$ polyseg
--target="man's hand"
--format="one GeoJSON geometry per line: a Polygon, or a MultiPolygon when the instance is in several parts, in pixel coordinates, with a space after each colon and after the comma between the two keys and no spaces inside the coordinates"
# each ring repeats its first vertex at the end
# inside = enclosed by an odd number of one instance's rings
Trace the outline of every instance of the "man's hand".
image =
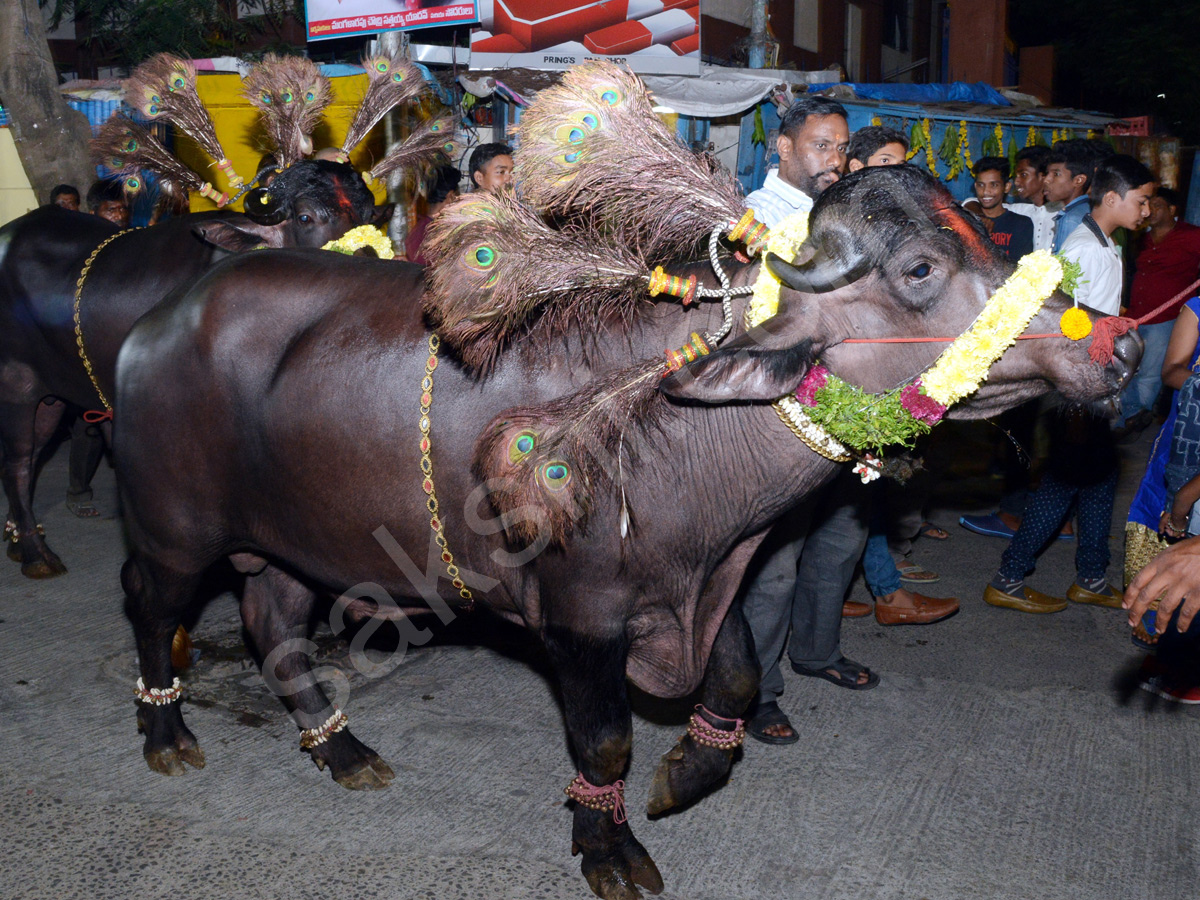
{"type": "Polygon", "coordinates": [[[1162,597],[1156,617],[1155,630],[1159,635],[1164,632],[1176,608],[1181,608],[1177,628],[1182,632],[1187,630],[1200,609],[1200,536],[1184,540],[1161,553],[1142,569],[1134,579],[1125,593],[1123,605],[1129,612],[1129,624],[1134,627],[1156,597],[1162,597]]]}

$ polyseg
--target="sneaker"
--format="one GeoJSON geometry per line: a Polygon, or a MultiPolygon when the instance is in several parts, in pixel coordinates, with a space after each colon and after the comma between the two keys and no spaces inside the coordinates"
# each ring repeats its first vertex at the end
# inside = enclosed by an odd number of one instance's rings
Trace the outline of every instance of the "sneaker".
{"type": "Polygon", "coordinates": [[[1141,681],[1139,685],[1143,690],[1161,697],[1166,700],[1187,705],[1195,705],[1200,704],[1200,685],[1169,684],[1162,676],[1155,676],[1145,680],[1141,681]]]}

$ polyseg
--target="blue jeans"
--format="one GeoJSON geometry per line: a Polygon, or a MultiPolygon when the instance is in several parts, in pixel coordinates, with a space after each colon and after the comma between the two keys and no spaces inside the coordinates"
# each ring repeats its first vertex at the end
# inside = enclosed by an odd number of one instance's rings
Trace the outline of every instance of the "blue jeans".
{"type": "Polygon", "coordinates": [[[889,551],[887,536],[885,531],[872,531],[868,537],[862,561],[864,577],[871,594],[876,597],[882,597],[893,593],[902,587],[900,574],[889,551]]]}
{"type": "Polygon", "coordinates": [[[1138,331],[1146,344],[1140,365],[1121,395],[1122,415],[1126,420],[1142,410],[1152,410],[1162,386],[1162,370],[1171,334],[1175,323],[1171,321],[1140,326],[1138,331]]]}

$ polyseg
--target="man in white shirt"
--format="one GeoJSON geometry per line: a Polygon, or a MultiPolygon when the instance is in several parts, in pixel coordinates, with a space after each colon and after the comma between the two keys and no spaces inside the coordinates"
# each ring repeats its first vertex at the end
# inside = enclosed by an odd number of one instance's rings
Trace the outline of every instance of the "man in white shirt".
{"type": "Polygon", "coordinates": [[[776,144],[779,166],[769,170],[763,186],[746,197],[746,205],[755,211],[757,219],[770,228],[794,213],[810,211],[817,196],[841,177],[846,164],[846,152],[849,136],[845,107],[833,100],[816,96],[805,96],[793,103],[783,115],[776,144]]]}
{"type": "Polygon", "coordinates": [[[1149,200],[1154,191],[1153,173],[1133,157],[1118,154],[1097,167],[1089,193],[1090,211],[1063,243],[1061,251],[1066,258],[1078,264],[1082,270],[1074,296],[1077,305],[1085,305],[1107,315],[1118,315],[1120,311],[1123,285],[1123,266],[1121,252],[1110,237],[1117,227],[1124,227],[1132,232],[1139,228],[1149,212],[1149,200]]]}

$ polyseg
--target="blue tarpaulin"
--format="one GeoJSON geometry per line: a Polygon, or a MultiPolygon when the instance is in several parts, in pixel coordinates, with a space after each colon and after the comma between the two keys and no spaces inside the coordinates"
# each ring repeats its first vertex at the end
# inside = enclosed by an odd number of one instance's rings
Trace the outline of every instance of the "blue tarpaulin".
{"type": "MultiPolygon", "coordinates": [[[[884,83],[880,84],[836,83],[839,88],[850,88],[859,99],[914,103],[961,102],[985,104],[999,106],[1011,106],[1010,101],[994,88],[983,82],[974,83],[954,82],[943,84],[928,84],[884,83]]],[[[835,83],[809,85],[809,92],[819,92],[835,86],[835,83]]]]}

